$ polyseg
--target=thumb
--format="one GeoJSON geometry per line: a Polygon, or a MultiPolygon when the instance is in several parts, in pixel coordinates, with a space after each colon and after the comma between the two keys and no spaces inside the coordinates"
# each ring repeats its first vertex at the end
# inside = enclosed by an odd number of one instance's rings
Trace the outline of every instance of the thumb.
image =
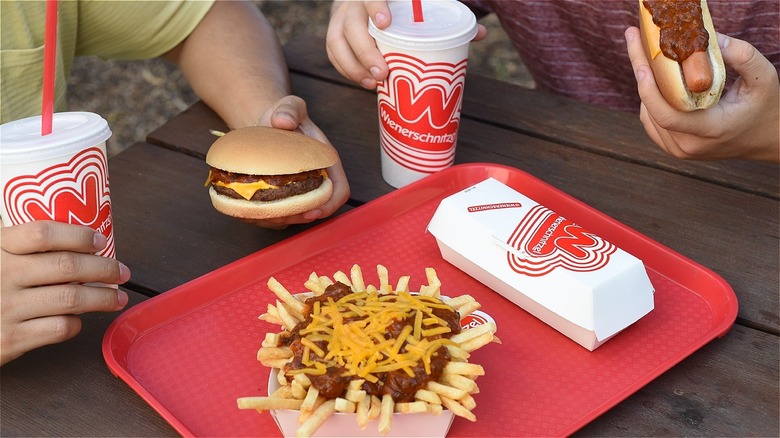
{"type": "Polygon", "coordinates": [[[272,111],[270,117],[270,126],[275,128],[287,130],[295,130],[305,117],[306,111],[305,103],[299,96],[286,96],[276,103],[272,111]]]}
{"type": "Polygon", "coordinates": [[[724,62],[728,66],[734,69],[740,77],[743,82],[749,87],[758,87],[772,83],[772,81],[777,81],[777,72],[771,62],[765,57],[751,44],[745,41],[731,37],[722,34],[718,34],[718,40],[724,62]]]}

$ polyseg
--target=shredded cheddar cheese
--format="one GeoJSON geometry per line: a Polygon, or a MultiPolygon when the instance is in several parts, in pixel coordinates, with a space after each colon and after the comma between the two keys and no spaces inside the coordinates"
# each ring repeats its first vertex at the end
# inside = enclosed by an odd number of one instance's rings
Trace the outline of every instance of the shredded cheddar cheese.
{"type": "Polygon", "coordinates": [[[303,368],[289,370],[290,375],[301,373],[322,374],[327,367],[335,366],[345,369],[345,375],[357,376],[371,382],[377,382],[376,374],[399,370],[406,372],[410,377],[414,377],[413,368],[421,363],[430,375],[431,358],[439,349],[456,343],[440,336],[452,331],[446,322],[434,314],[434,309],[453,309],[436,298],[401,292],[394,294],[382,294],[377,291],[352,292],[336,302],[331,298],[313,303],[308,325],[299,330],[304,351],[302,357],[303,368]],[[395,338],[388,336],[388,327],[399,321],[414,321],[402,328],[395,338]]]}

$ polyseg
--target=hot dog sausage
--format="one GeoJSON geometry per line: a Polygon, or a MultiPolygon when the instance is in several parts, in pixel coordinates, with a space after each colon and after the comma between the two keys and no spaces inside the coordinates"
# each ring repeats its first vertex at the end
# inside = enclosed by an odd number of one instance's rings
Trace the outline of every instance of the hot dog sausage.
{"type": "Polygon", "coordinates": [[[696,93],[700,93],[709,90],[712,85],[713,79],[713,74],[707,52],[697,51],[691,54],[688,58],[682,61],[682,67],[684,79],[687,86],[690,91],[696,93]]]}

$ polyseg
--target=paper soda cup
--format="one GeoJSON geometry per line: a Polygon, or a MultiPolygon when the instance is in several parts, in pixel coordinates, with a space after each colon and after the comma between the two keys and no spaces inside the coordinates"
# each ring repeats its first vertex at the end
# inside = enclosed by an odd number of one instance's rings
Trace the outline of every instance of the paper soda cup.
{"type": "Polygon", "coordinates": [[[477,33],[476,17],[468,8],[456,0],[422,0],[423,22],[414,22],[412,1],[388,1],[393,23],[387,28],[379,31],[369,18],[369,32],[375,39],[389,66],[389,76],[377,86],[382,174],[387,183],[398,188],[451,166],[454,161],[466,72],[469,43],[477,33]]]}
{"type": "Polygon", "coordinates": [[[97,114],[85,112],[64,112],[53,114],[52,132],[45,136],[41,136],[41,116],[30,117],[0,125],[0,179],[2,190],[2,200],[0,204],[0,214],[4,226],[16,225],[37,220],[49,220],[89,226],[105,235],[108,240],[108,246],[97,255],[115,258],[115,247],[106,151],[106,141],[112,135],[107,122],[97,114]]]}

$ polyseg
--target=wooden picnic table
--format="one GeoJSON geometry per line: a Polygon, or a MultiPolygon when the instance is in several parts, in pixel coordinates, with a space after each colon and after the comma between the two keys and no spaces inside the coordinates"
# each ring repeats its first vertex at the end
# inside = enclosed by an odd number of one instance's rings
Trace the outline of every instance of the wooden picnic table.
{"type": "MultiPolygon", "coordinates": [[[[647,137],[636,115],[616,112],[482,77],[468,76],[455,163],[483,162],[498,163],[521,169],[719,274],[734,290],[739,302],[737,321],[725,336],[715,339],[576,432],[583,436],[780,436],[778,379],[779,287],[780,175],[778,165],[738,161],[688,162],[666,156],[647,137]]],[[[131,295],[130,307],[317,225],[295,226],[279,231],[262,229],[216,213],[203,187],[207,172],[204,156],[214,138],[208,129],[225,130],[226,126],[204,103],[197,103],[109,161],[118,257],[131,268],[134,277],[123,287],[131,295]]],[[[1,436],[169,436],[178,432],[108,369],[101,352],[102,335],[118,314],[84,314],[82,333],[73,340],[33,351],[4,366],[0,374],[2,389],[1,436]]],[[[375,94],[348,83],[332,68],[324,52],[324,40],[304,36],[286,45],[294,93],[305,99],[311,115],[339,151],[351,186],[351,198],[338,214],[361,206],[395,190],[381,179],[375,94]]]]}

